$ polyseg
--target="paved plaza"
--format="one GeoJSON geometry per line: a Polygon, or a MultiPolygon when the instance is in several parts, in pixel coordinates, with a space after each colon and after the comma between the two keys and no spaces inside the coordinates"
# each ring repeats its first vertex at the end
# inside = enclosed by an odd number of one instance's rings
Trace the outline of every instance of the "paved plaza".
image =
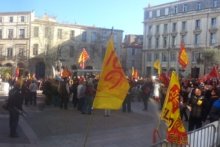
{"type": "Polygon", "coordinates": [[[9,138],[8,117],[8,113],[0,109],[0,147],[85,147],[83,146],[90,147],[147,147],[151,145],[152,141],[152,132],[156,125],[157,121],[157,116],[153,109],[157,109],[153,101],[149,104],[149,111],[143,111],[143,106],[142,102],[132,102],[132,113],[126,113],[119,111],[111,111],[110,117],[104,117],[104,110],[94,110],[92,115],[82,114],[70,105],[68,110],[64,110],[53,106],[46,106],[42,107],[42,97],[40,96],[38,100],[39,105],[35,107],[33,106],[24,106],[24,110],[28,113],[25,117],[21,117],[18,130],[19,136],[18,138],[9,138]]]}

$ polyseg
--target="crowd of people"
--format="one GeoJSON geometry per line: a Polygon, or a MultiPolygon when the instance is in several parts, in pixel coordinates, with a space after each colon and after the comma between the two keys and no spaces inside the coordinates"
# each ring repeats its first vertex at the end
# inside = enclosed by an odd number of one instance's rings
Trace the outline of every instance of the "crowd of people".
{"type": "MultiPolygon", "coordinates": [[[[82,77],[70,79],[70,78],[65,77],[61,78],[47,79],[38,81],[35,79],[29,79],[21,81],[10,81],[11,89],[9,93],[9,99],[10,125],[11,131],[10,136],[12,137],[17,136],[16,131],[16,127],[18,123],[19,115],[20,111],[22,111],[22,106],[23,104],[27,106],[31,105],[36,106],[37,104],[37,90],[42,90],[46,98],[45,101],[46,105],[53,105],[62,109],[67,110],[70,106],[76,109],[82,114],[92,114],[92,106],[96,91],[98,83],[98,79],[93,77],[87,78],[82,77]],[[15,100],[17,96],[20,97],[19,102],[15,100]]],[[[220,83],[218,79],[214,79],[203,82],[201,82],[197,79],[185,80],[187,79],[180,79],[181,88],[179,100],[180,102],[180,113],[182,120],[188,122],[188,131],[191,131],[195,129],[200,128],[205,121],[213,122],[220,118],[220,83]]],[[[153,80],[150,78],[143,80],[129,80],[130,88],[126,97],[122,105],[122,112],[132,112],[132,108],[131,106],[133,101],[138,101],[143,102],[143,111],[148,111],[148,103],[150,98],[154,98],[162,110],[164,99],[165,99],[168,85],[163,84],[159,79],[153,80]]],[[[109,116],[109,109],[105,111],[109,116]]]]}

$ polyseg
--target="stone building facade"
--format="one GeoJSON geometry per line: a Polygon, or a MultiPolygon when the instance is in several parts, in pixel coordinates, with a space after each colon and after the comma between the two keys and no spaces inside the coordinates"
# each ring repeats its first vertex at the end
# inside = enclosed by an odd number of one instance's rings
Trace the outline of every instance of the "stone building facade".
{"type": "Polygon", "coordinates": [[[219,63],[218,59],[219,55],[220,35],[219,31],[220,27],[220,0],[180,0],[173,2],[159,5],[155,6],[149,6],[145,8],[144,13],[144,27],[143,56],[143,64],[142,68],[145,75],[151,75],[155,73],[153,66],[153,62],[158,59],[160,59],[162,66],[164,71],[172,70],[181,71],[178,62],[178,54],[180,47],[181,40],[185,45],[189,59],[190,63],[187,68],[184,72],[186,75],[191,73],[195,69],[201,73],[199,74],[204,74],[206,68],[212,64],[217,64],[219,63]],[[215,50],[215,58],[218,60],[209,63],[208,65],[206,61],[202,63],[197,61],[201,58],[202,52],[209,50],[210,49],[215,50]]]}
{"type": "Polygon", "coordinates": [[[129,34],[131,35],[125,35],[124,41],[123,44],[122,60],[122,64],[125,70],[127,75],[130,76],[131,76],[132,67],[138,70],[139,76],[141,76],[142,66],[142,57],[143,39],[143,35],[133,35],[129,34]]]}
{"type": "MultiPolygon", "coordinates": [[[[56,67],[59,63],[63,65],[70,69],[74,65],[78,67],[77,61],[82,50],[84,48],[89,52],[90,58],[86,63],[86,65],[91,66],[95,69],[100,69],[101,67],[106,48],[106,45],[109,37],[113,29],[101,28],[93,26],[86,26],[75,24],[70,24],[60,23],[56,21],[56,18],[45,15],[42,17],[36,17],[34,12],[6,12],[4,13],[0,13],[0,63],[3,67],[6,64],[11,64],[11,66],[15,67],[19,66],[31,73],[35,73],[39,78],[41,77],[50,76],[52,73],[52,67],[56,67]]],[[[113,30],[115,48],[118,55],[121,56],[121,52],[123,32],[122,30],[113,30]]]]}

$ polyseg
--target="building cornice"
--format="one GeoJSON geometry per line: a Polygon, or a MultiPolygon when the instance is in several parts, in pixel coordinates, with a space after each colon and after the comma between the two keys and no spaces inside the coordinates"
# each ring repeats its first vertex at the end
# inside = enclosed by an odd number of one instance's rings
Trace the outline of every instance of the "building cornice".
{"type": "Polygon", "coordinates": [[[17,12],[0,12],[0,15],[16,15],[29,14],[34,13],[31,11],[19,11],[17,12]]]}

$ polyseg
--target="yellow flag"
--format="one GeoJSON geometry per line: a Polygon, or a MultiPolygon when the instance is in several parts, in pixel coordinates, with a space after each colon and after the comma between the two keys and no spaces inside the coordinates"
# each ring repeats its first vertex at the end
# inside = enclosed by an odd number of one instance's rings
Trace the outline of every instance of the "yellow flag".
{"type": "Polygon", "coordinates": [[[135,71],[134,67],[132,66],[131,74],[133,78],[134,77],[135,71]]]}
{"type": "Polygon", "coordinates": [[[116,109],[114,110],[120,109],[125,98],[128,92],[129,86],[128,80],[127,80],[119,60],[114,50],[114,44],[112,36],[111,36],[107,44],[107,48],[102,67],[102,72],[101,72],[96,94],[93,104],[93,108],[100,109],[116,109]]]}
{"type": "Polygon", "coordinates": [[[166,96],[161,114],[161,119],[165,121],[168,127],[167,138],[168,141],[172,143],[181,144],[186,144],[188,143],[187,138],[187,134],[183,124],[180,117],[179,102],[179,97],[180,87],[179,80],[177,75],[173,70],[171,77],[166,96]]]}
{"type": "Polygon", "coordinates": [[[154,63],[154,65],[153,63],[154,68],[158,70],[158,75],[162,74],[161,73],[161,64],[159,59],[157,59],[154,63]]]}

